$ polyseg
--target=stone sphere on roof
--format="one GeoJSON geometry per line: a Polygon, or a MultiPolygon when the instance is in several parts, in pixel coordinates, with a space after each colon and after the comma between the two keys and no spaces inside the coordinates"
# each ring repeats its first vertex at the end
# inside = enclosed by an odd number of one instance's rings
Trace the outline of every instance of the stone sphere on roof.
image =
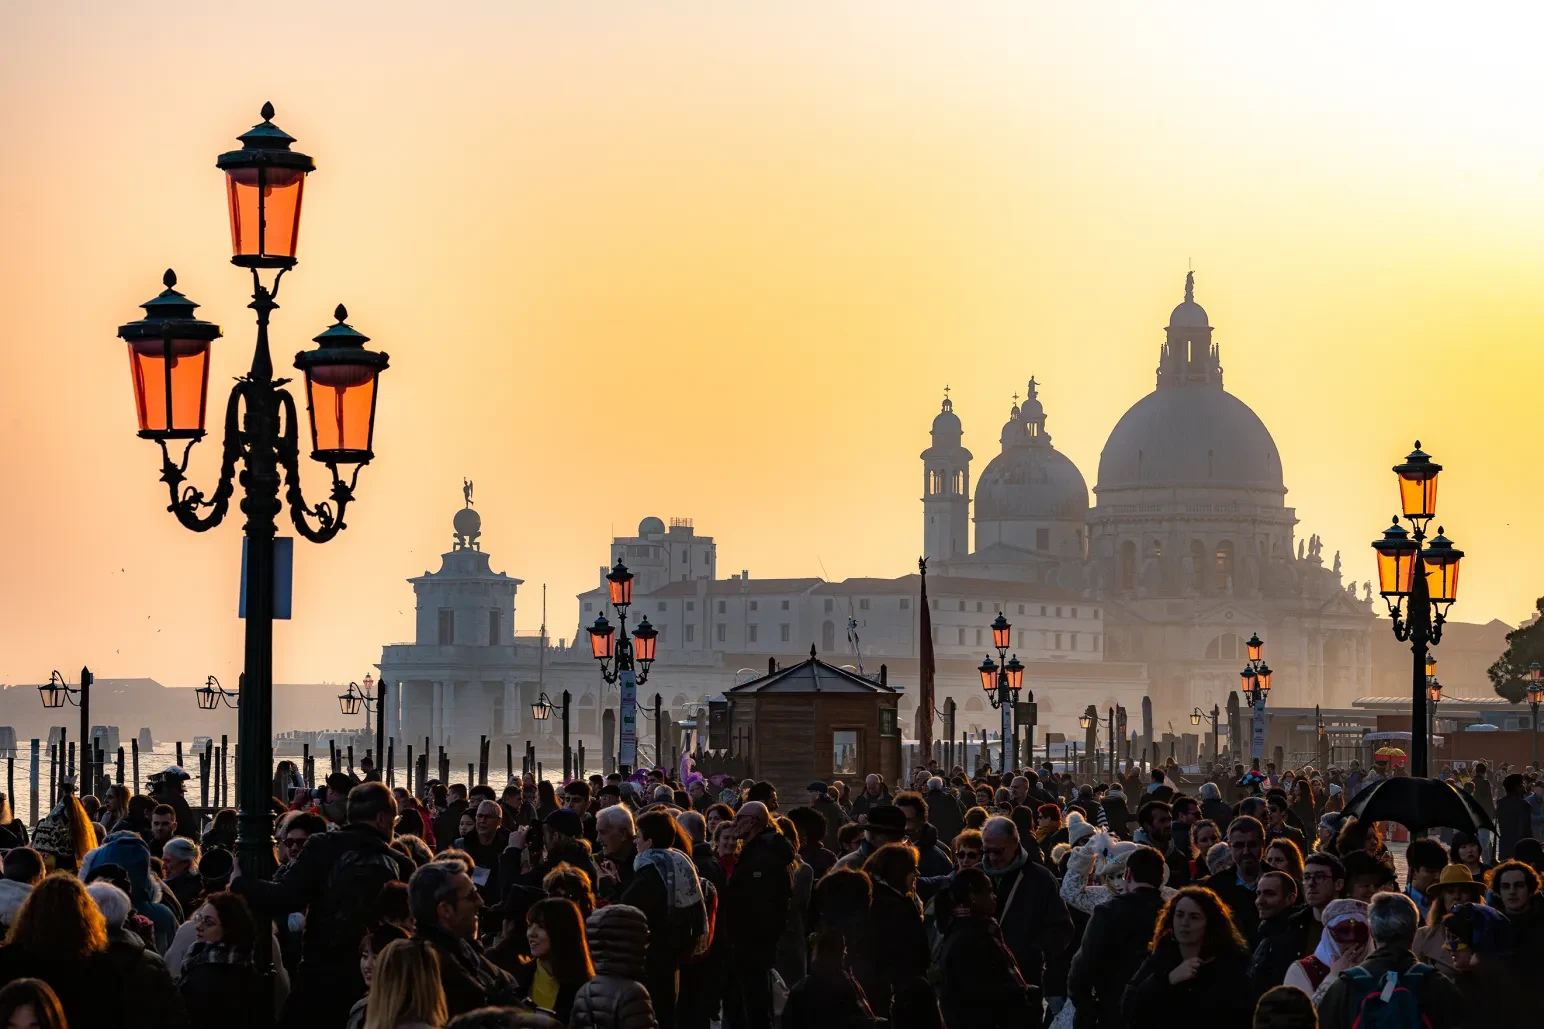
{"type": "Polygon", "coordinates": [[[463,537],[471,537],[480,532],[480,516],[473,508],[465,507],[457,511],[453,519],[453,526],[456,534],[463,537]]]}
{"type": "Polygon", "coordinates": [[[638,527],[638,536],[645,537],[666,532],[666,527],[662,519],[654,516],[648,516],[641,520],[638,527]]]}

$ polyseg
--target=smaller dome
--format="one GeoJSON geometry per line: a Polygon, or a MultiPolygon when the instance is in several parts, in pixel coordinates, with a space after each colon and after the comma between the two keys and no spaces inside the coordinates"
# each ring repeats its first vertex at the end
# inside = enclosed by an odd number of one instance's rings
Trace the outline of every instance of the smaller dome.
{"type": "Polygon", "coordinates": [[[1210,328],[1207,312],[1194,299],[1194,272],[1188,272],[1185,280],[1184,299],[1170,314],[1169,328],[1210,328]]]}
{"type": "Polygon", "coordinates": [[[638,536],[643,537],[665,533],[666,529],[663,519],[653,516],[649,516],[641,520],[638,527],[638,536]]]}
{"type": "Polygon", "coordinates": [[[468,507],[458,510],[453,519],[453,525],[455,532],[458,536],[470,538],[480,533],[480,515],[473,509],[468,507]]]}

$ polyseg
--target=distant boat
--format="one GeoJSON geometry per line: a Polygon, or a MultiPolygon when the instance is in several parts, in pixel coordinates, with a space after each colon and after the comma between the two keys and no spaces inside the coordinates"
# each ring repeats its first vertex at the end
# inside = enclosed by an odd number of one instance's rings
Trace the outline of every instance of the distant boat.
{"type": "Polygon", "coordinates": [[[213,741],[211,736],[203,735],[193,737],[192,748],[195,752],[202,752],[207,746],[211,745],[213,741]]]}

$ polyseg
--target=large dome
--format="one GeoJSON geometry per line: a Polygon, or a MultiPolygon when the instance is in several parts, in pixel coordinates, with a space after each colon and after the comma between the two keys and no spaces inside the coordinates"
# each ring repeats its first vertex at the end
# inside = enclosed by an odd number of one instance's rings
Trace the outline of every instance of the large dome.
{"type": "Polygon", "coordinates": [[[1100,458],[1096,492],[1118,488],[1184,486],[1225,486],[1285,492],[1279,452],[1266,426],[1244,402],[1212,384],[1193,382],[1155,390],[1131,407],[1112,430],[1100,458]]]}
{"type": "Polygon", "coordinates": [[[1071,460],[1050,446],[1014,446],[994,457],[982,472],[976,484],[976,521],[1022,520],[1039,521],[1083,521],[1088,511],[1088,490],[1083,476],[1071,460]]]}

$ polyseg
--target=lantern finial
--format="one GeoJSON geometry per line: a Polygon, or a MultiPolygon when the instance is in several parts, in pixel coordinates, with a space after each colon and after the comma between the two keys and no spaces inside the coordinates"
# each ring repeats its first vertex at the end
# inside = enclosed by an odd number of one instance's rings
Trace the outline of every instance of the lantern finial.
{"type": "Polygon", "coordinates": [[[177,279],[174,269],[168,268],[163,276],[163,284],[165,288],[170,289],[175,287],[177,279]]]}
{"type": "Polygon", "coordinates": [[[346,308],[343,304],[339,303],[335,309],[334,315],[336,320],[340,323],[344,322],[348,315],[346,308]]]}
{"type": "Polygon", "coordinates": [[[260,111],[260,116],[266,121],[271,121],[274,116],[275,111],[271,101],[266,101],[260,111]]]}

